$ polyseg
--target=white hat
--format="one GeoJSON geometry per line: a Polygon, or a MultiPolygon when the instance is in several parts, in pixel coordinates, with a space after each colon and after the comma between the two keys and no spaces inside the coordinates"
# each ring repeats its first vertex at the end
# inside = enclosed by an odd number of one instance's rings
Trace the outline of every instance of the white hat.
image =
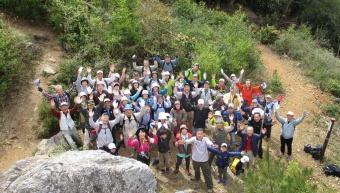
{"type": "Polygon", "coordinates": [[[270,98],[271,99],[272,98],[271,95],[266,95],[266,98],[270,98]]]}
{"type": "Polygon", "coordinates": [[[204,104],[204,100],[203,99],[199,99],[198,102],[198,104],[204,104]]]}
{"type": "Polygon", "coordinates": [[[217,118],[216,121],[216,123],[223,123],[224,122],[222,118],[217,118]]]}
{"type": "Polygon", "coordinates": [[[222,143],[221,146],[222,147],[226,147],[227,149],[228,145],[226,143],[222,143]]]}
{"type": "Polygon", "coordinates": [[[124,91],[124,95],[129,94],[131,94],[130,90],[126,89],[124,91]]]}
{"type": "Polygon", "coordinates": [[[215,111],[214,115],[217,116],[221,116],[221,111],[215,111]]]}
{"type": "Polygon", "coordinates": [[[98,81],[97,84],[98,85],[96,86],[101,85],[105,86],[105,83],[102,81],[98,81]]]}
{"type": "Polygon", "coordinates": [[[158,118],[160,120],[166,120],[167,118],[165,113],[164,112],[160,112],[158,118]]]}
{"type": "Polygon", "coordinates": [[[142,95],[148,95],[148,93],[149,95],[148,90],[143,90],[142,93],[142,95]]]}
{"type": "Polygon", "coordinates": [[[114,76],[118,78],[120,78],[120,75],[118,73],[114,73],[114,76]]]}
{"type": "Polygon", "coordinates": [[[103,71],[102,70],[98,70],[97,73],[98,75],[98,73],[102,73],[103,75],[103,71]]]}
{"type": "Polygon", "coordinates": [[[292,111],[288,111],[287,114],[288,115],[294,116],[294,113],[292,111]]]}
{"type": "Polygon", "coordinates": [[[170,73],[167,71],[166,70],[163,74],[165,77],[165,75],[169,75],[170,77],[170,73]]]}
{"type": "Polygon", "coordinates": [[[231,74],[231,77],[236,77],[236,75],[235,74],[231,74]]]}
{"type": "Polygon", "coordinates": [[[110,143],[108,146],[109,149],[112,150],[110,149],[115,149],[116,147],[117,146],[113,143],[110,143]]]}
{"type": "Polygon", "coordinates": [[[110,99],[109,98],[105,98],[104,101],[105,102],[110,102],[110,99]]]}
{"type": "Polygon", "coordinates": [[[157,86],[159,88],[160,88],[159,84],[156,82],[155,82],[151,84],[151,89],[152,89],[157,86]]]}
{"type": "Polygon", "coordinates": [[[79,95],[79,97],[86,96],[87,98],[87,94],[84,92],[80,92],[79,95]]]}
{"type": "Polygon", "coordinates": [[[61,106],[65,106],[64,105],[68,106],[68,103],[67,102],[63,102],[59,105],[61,106]]]}
{"type": "Polygon", "coordinates": [[[121,101],[128,101],[128,98],[124,96],[121,98],[121,101]]]}
{"type": "Polygon", "coordinates": [[[132,84],[136,84],[135,83],[139,84],[139,81],[135,80],[133,80],[132,84]]]}
{"type": "Polygon", "coordinates": [[[228,108],[234,108],[234,104],[232,103],[231,102],[228,106],[228,108]]]}
{"type": "Polygon", "coordinates": [[[252,102],[253,103],[258,103],[257,99],[253,99],[252,102]]]}
{"type": "Polygon", "coordinates": [[[243,163],[249,162],[249,157],[248,156],[244,156],[239,160],[243,163]]]}
{"type": "Polygon", "coordinates": [[[224,82],[226,81],[222,78],[220,79],[219,80],[220,83],[221,81],[224,82]]]}

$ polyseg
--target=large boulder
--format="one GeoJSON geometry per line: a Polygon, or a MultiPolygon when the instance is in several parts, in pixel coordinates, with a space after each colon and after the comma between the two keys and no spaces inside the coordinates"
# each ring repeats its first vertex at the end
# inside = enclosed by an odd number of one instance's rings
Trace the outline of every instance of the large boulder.
{"type": "Polygon", "coordinates": [[[29,158],[15,163],[7,170],[0,174],[0,192],[14,192],[18,193],[35,192],[44,192],[81,193],[86,192],[107,193],[112,192],[133,193],[153,193],[156,189],[156,180],[153,173],[149,167],[136,160],[118,156],[113,156],[106,152],[99,150],[90,150],[86,151],[70,151],[50,158],[40,157],[29,158]]]}
{"type": "Polygon", "coordinates": [[[68,145],[68,144],[63,135],[60,131],[57,135],[55,135],[49,139],[42,139],[38,146],[37,151],[35,154],[35,156],[50,156],[54,154],[56,154],[67,151],[68,150],[72,148],[68,145]]]}

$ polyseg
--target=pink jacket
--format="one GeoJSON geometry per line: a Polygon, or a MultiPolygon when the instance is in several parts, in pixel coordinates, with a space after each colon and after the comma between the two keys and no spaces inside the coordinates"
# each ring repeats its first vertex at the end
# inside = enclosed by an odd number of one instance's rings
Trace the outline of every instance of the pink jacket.
{"type": "Polygon", "coordinates": [[[139,144],[137,139],[131,140],[133,139],[129,138],[127,144],[128,142],[128,146],[134,147],[137,151],[139,153],[144,152],[146,152],[144,153],[149,152],[150,148],[150,144],[149,143],[157,144],[158,143],[158,139],[157,135],[154,135],[154,138],[150,138],[149,136],[147,142],[141,143],[139,147],[139,144]]]}

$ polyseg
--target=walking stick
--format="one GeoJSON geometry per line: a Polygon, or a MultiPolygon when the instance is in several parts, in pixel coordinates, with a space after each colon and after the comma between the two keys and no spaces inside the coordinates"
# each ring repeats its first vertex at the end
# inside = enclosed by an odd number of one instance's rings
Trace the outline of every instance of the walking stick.
{"type": "Polygon", "coordinates": [[[327,147],[330,136],[335,122],[335,118],[331,118],[331,122],[327,131],[327,133],[323,144],[321,153],[320,154],[320,160],[322,161],[324,157],[325,151],[327,147]]]}

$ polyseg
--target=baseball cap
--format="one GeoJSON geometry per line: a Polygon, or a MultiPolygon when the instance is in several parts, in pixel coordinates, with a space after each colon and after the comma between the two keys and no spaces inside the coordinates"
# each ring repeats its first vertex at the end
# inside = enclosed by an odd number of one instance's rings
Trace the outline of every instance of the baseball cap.
{"type": "Polygon", "coordinates": [[[231,74],[231,77],[236,77],[236,75],[235,74],[231,74]]]}
{"type": "Polygon", "coordinates": [[[270,98],[271,99],[272,98],[271,95],[266,95],[266,98],[270,98]]]}
{"type": "Polygon", "coordinates": [[[294,113],[292,111],[288,111],[287,114],[288,115],[294,116],[294,113]]]}
{"type": "Polygon", "coordinates": [[[255,98],[254,100],[253,98],[252,103],[258,103],[258,102],[255,98]]]}
{"type": "Polygon", "coordinates": [[[101,70],[99,70],[98,69],[97,74],[102,73],[103,75],[103,71],[101,70]]]}
{"type": "Polygon", "coordinates": [[[194,72],[193,77],[198,77],[198,75],[199,74],[195,73],[194,72]]]}
{"type": "Polygon", "coordinates": [[[105,102],[110,102],[110,99],[109,98],[105,98],[104,101],[105,102]]]}
{"type": "Polygon", "coordinates": [[[164,73],[164,77],[165,75],[169,75],[170,77],[170,72],[166,71],[164,73]]]}
{"type": "Polygon", "coordinates": [[[248,156],[244,156],[239,160],[243,163],[249,162],[249,157],[248,156]]]}
{"type": "Polygon", "coordinates": [[[223,123],[223,119],[221,118],[217,118],[216,121],[216,123],[223,123]]]}
{"type": "Polygon", "coordinates": [[[108,146],[109,149],[112,150],[110,149],[115,149],[116,147],[117,146],[113,143],[110,143],[108,146]]]}
{"type": "Polygon", "coordinates": [[[59,105],[62,106],[68,106],[68,103],[67,102],[63,102],[59,105]]]}
{"type": "Polygon", "coordinates": [[[80,92],[79,94],[79,98],[80,97],[84,96],[87,97],[87,94],[84,92],[80,92]]]}
{"type": "Polygon", "coordinates": [[[223,143],[222,142],[221,147],[223,147],[227,148],[229,146],[225,143],[223,143]]]}
{"type": "Polygon", "coordinates": [[[124,95],[131,94],[130,90],[126,89],[124,91],[124,95]]]}
{"type": "Polygon", "coordinates": [[[180,101],[175,101],[175,105],[180,104],[180,101]]]}
{"type": "Polygon", "coordinates": [[[160,112],[162,113],[159,113],[159,115],[158,119],[161,120],[167,119],[166,114],[164,112],[160,112]]]}
{"type": "Polygon", "coordinates": [[[222,78],[218,80],[220,81],[218,82],[224,82],[226,81],[222,78]]]}
{"type": "Polygon", "coordinates": [[[94,101],[92,100],[88,100],[87,103],[87,105],[94,105],[94,101]]]}
{"type": "Polygon", "coordinates": [[[228,108],[234,108],[234,104],[232,103],[231,102],[228,106],[228,108]]]}
{"type": "Polygon", "coordinates": [[[97,84],[98,85],[96,86],[101,85],[105,86],[105,83],[102,81],[98,81],[97,84]]]}
{"type": "Polygon", "coordinates": [[[203,99],[199,99],[198,102],[198,104],[204,104],[204,100],[203,99]]]}
{"type": "Polygon", "coordinates": [[[133,110],[133,108],[131,104],[127,104],[124,108],[124,110],[133,110]]]}
{"type": "Polygon", "coordinates": [[[128,101],[127,97],[123,96],[121,99],[121,101],[128,101]]]}
{"type": "Polygon", "coordinates": [[[214,115],[217,116],[221,116],[221,111],[215,111],[214,115]]]}
{"type": "Polygon", "coordinates": [[[148,90],[143,90],[142,93],[142,95],[148,95],[148,93],[149,95],[148,90]]]}
{"type": "Polygon", "coordinates": [[[210,82],[209,81],[205,81],[204,84],[209,84],[210,86],[210,82]]]}
{"type": "Polygon", "coordinates": [[[200,64],[199,63],[195,63],[194,66],[196,66],[200,67],[200,64]]]}

